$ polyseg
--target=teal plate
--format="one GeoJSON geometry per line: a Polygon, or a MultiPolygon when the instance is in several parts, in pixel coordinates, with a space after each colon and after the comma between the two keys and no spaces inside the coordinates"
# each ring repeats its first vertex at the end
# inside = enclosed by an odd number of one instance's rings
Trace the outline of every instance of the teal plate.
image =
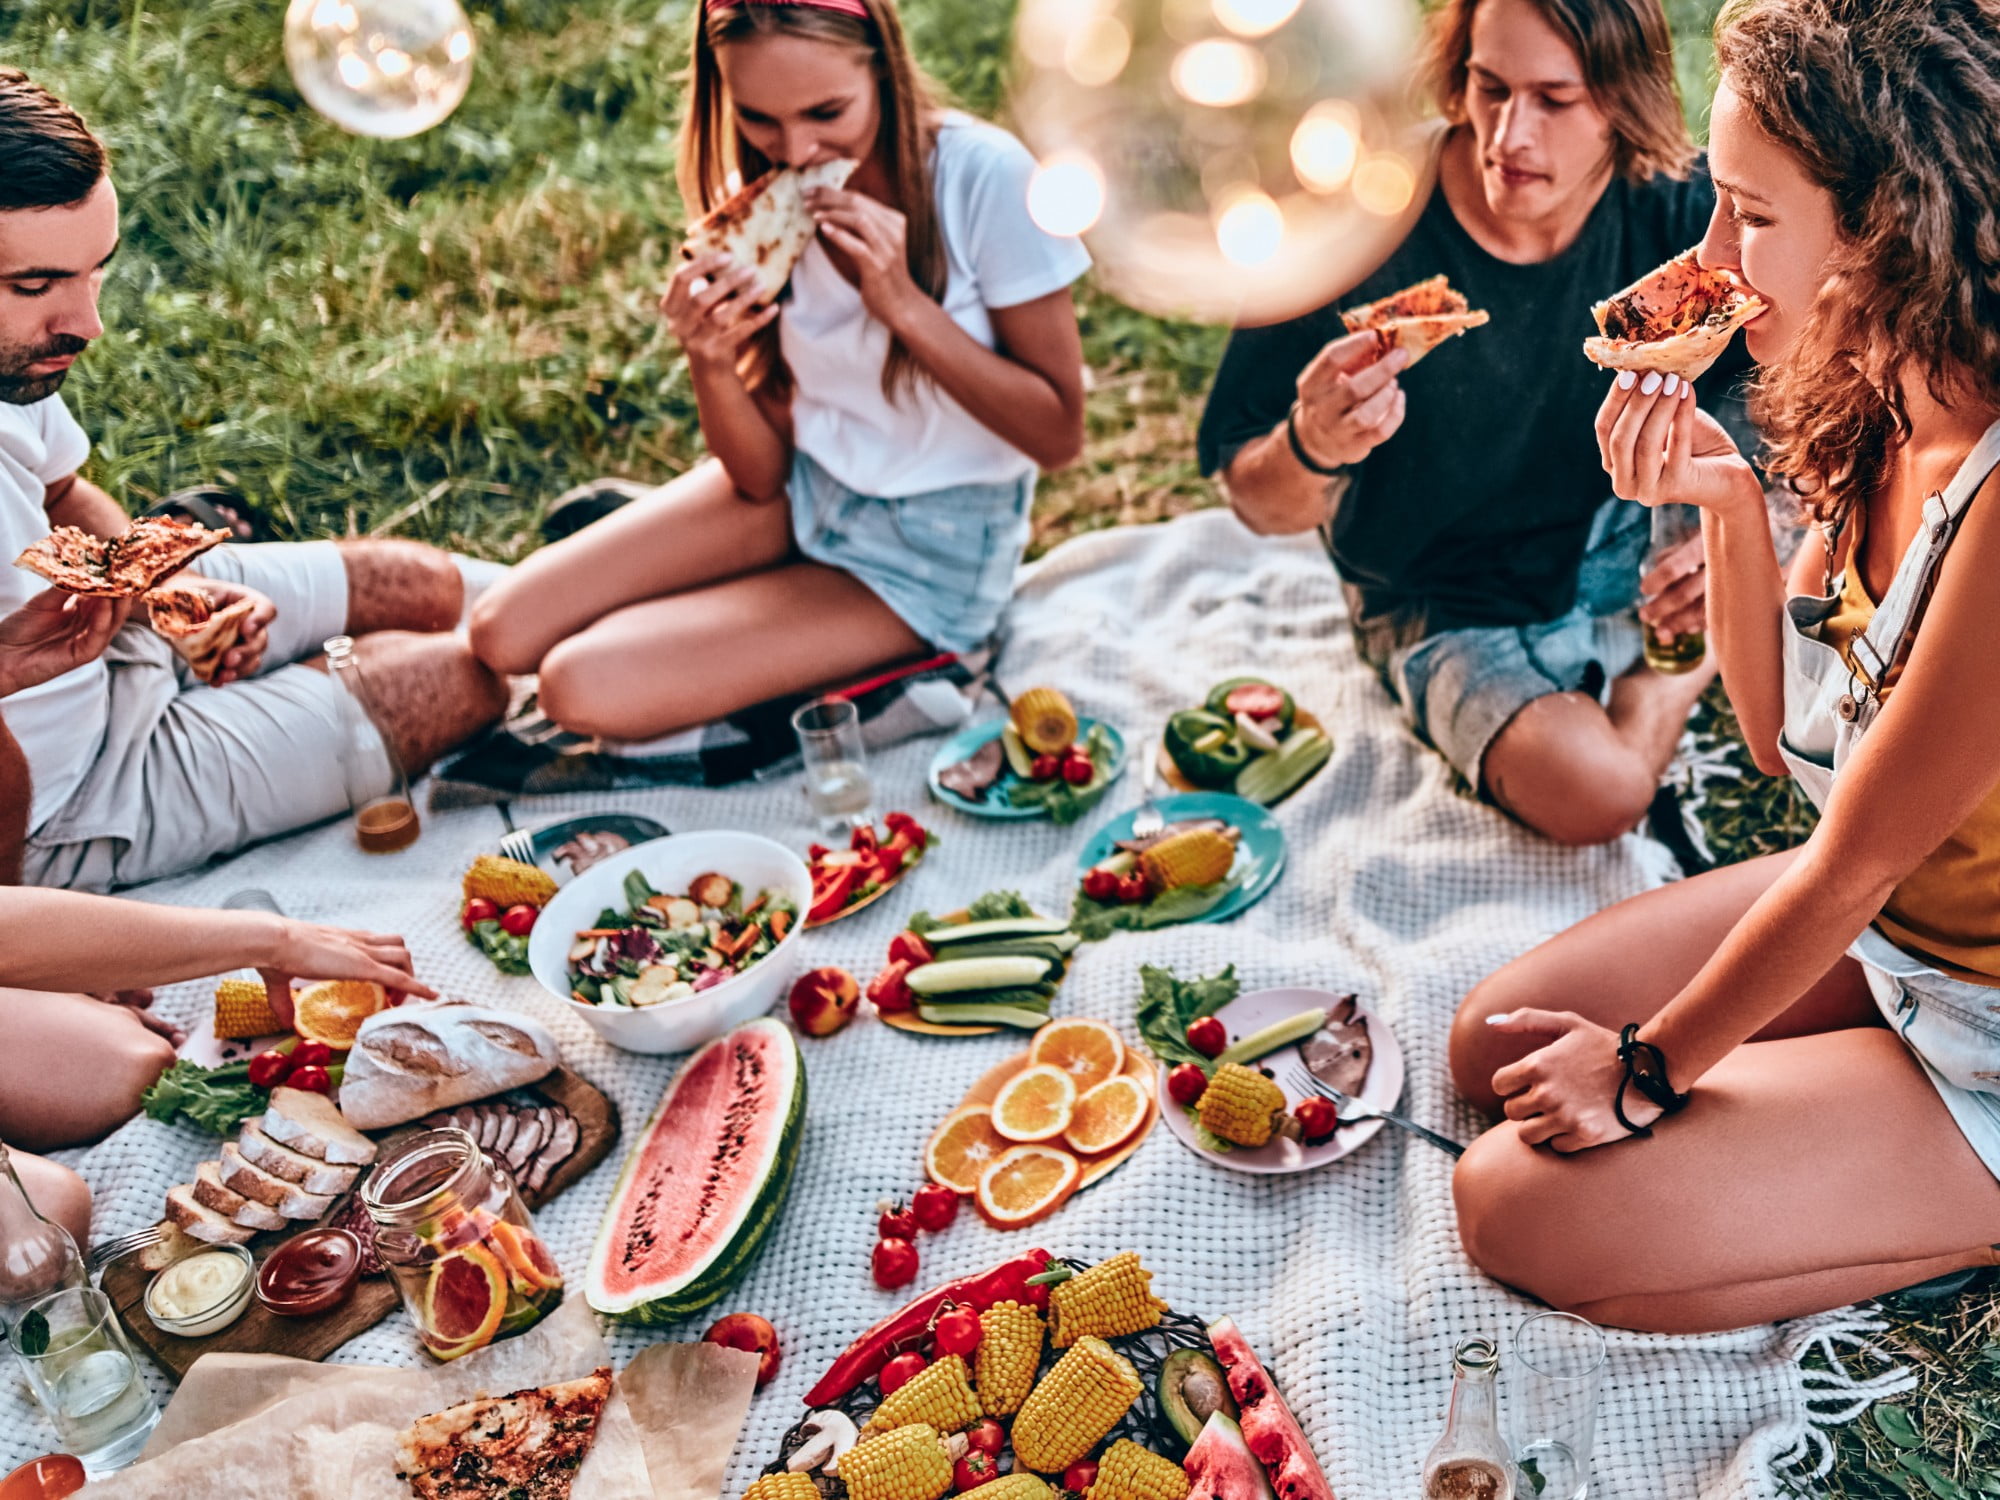
{"type": "MultiPolygon", "coordinates": [[[[1287,848],[1283,830],[1269,810],[1247,799],[1223,792],[1197,792],[1163,797],[1155,803],[1167,823],[1206,818],[1219,819],[1239,829],[1240,838],[1229,878],[1236,888],[1218,904],[1191,921],[1209,923],[1230,920],[1259,901],[1276,883],[1286,862],[1287,848]]],[[[1129,838],[1138,809],[1133,809],[1110,821],[1089,840],[1079,858],[1079,870],[1086,871],[1111,855],[1117,842],[1129,838]]]]}
{"type": "MultiPolygon", "coordinates": [[[[1008,769],[980,800],[969,799],[941,785],[939,773],[969,758],[999,736],[1006,720],[994,720],[969,727],[950,738],[933,757],[928,774],[928,784],[933,798],[970,816],[1015,821],[1047,818],[1047,813],[1042,807],[1016,807],[1007,800],[1007,788],[1020,780],[1008,769]]],[[[1128,756],[1124,736],[1112,725],[1102,724],[1111,746],[1112,763],[1106,789],[1123,774],[1128,756]]],[[[1089,718],[1078,719],[1077,741],[1082,742],[1101,721],[1089,718]]]]}

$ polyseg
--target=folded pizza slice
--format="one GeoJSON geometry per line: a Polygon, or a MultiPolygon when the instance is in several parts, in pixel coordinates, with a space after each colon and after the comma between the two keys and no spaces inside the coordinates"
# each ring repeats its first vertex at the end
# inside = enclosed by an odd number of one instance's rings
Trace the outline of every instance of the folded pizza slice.
{"type": "Polygon", "coordinates": [[[170,517],[134,520],[124,535],[102,539],[74,527],[59,527],[21,552],[14,564],[37,573],[57,587],[73,594],[115,598],[138,597],[186,566],[193,558],[232,538],[226,528],[207,528],[170,517]]]}
{"type": "Polygon", "coordinates": [[[1341,319],[1349,333],[1371,330],[1378,336],[1381,357],[1398,347],[1407,350],[1411,366],[1444,341],[1490,321],[1487,311],[1471,309],[1465,296],[1450,287],[1447,276],[1437,275],[1376,301],[1342,312],[1341,319]]]}
{"type": "Polygon", "coordinates": [[[1695,249],[1689,249],[1591,309],[1601,335],[1586,340],[1582,350],[1592,362],[1606,369],[1660,372],[1692,380],[1711,368],[1738,329],[1768,309],[1766,304],[1726,270],[1701,266],[1695,249]]]}
{"type": "Polygon", "coordinates": [[[568,1500],[578,1472],[595,1441],[602,1412],[612,1388],[611,1369],[602,1366],[585,1378],[549,1386],[522,1390],[500,1397],[482,1397],[420,1418],[399,1436],[400,1476],[409,1483],[416,1500],[568,1500]]]}
{"type": "Polygon", "coordinates": [[[773,169],[746,185],[689,228],[681,253],[689,260],[718,249],[729,254],[737,263],[757,269],[756,301],[771,302],[783,291],[796,264],[817,234],[817,223],[805,204],[805,195],[814,188],[842,188],[859,163],[840,159],[809,167],[773,169]]]}
{"type": "Polygon", "coordinates": [[[187,661],[199,681],[211,682],[224,654],[240,640],[243,626],[256,601],[245,599],[219,609],[206,591],[183,584],[149,590],[142,598],[149,608],[151,624],[187,661]]]}

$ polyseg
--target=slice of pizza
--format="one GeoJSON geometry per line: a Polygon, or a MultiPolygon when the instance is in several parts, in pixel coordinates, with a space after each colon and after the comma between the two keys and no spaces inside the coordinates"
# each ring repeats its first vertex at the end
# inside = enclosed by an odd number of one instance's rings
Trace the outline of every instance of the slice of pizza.
{"type": "Polygon", "coordinates": [[[106,540],[73,527],[59,527],[21,552],[14,564],[37,573],[57,587],[73,594],[115,598],[138,597],[186,566],[193,558],[232,538],[227,528],[206,528],[174,518],[146,518],[134,521],[124,535],[106,540]]]}
{"type": "Polygon", "coordinates": [[[191,586],[178,585],[150,590],[142,598],[148,607],[152,626],[186,659],[199,681],[212,682],[222,656],[240,640],[244,622],[255,607],[255,600],[244,599],[218,610],[208,592],[191,586]]]}
{"type": "Polygon", "coordinates": [[[1376,301],[1342,312],[1342,321],[1349,333],[1371,330],[1377,334],[1381,358],[1397,347],[1407,350],[1411,366],[1443,342],[1489,322],[1488,312],[1471,309],[1465,296],[1450,287],[1447,276],[1437,275],[1376,301]]]}
{"type": "Polygon", "coordinates": [[[1605,369],[1660,372],[1692,380],[1711,367],[1739,328],[1768,308],[1729,271],[1701,266],[1695,249],[1689,249],[1592,309],[1601,336],[1586,340],[1582,350],[1592,362],[1605,369]]]}
{"type": "Polygon", "coordinates": [[[757,268],[757,301],[775,301],[784,288],[796,264],[817,234],[817,224],[805,203],[805,194],[816,187],[841,188],[859,164],[844,158],[805,168],[776,168],[743,187],[690,227],[681,254],[691,260],[716,249],[726,252],[739,264],[757,268]]]}
{"type": "Polygon", "coordinates": [[[501,1397],[482,1397],[420,1418],[399,1436],[399,1477],[407,1481],[417,1500],[567,1500],[578,1472],[595,1441],[599,1421],[612,1387],[611,1369],[602,1366],[585,1378],[544,1387],[520,1390],[501,1397]]]}

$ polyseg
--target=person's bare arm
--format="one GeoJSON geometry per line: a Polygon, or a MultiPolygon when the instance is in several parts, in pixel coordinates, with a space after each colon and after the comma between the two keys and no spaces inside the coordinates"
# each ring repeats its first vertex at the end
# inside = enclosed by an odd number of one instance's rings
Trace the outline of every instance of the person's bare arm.
{"type": "Polygon", "coordinates": [[[124,510],[107,492],[75,473],[46,487],[44,502],[51,526],[73,526],[93,535],[108,538],[122,535],[130,526],[130,519],[124,510]]]}
{"type": "Polygon", "coordinates": [[[0,705],[0,887],[18,886],[22,876],[23,858],[32,798],[32,782],[25,756],[9,731],[4,718],[4,705],[0,705]]]}
{"type": "Polygon", "coordinates": [[[752,338],[779,315],[779,304],[759,305],[752,300],[757,277],[754,268],[736,265],[725,253],[712,252],[680,265],[661,300],[661,310],[687,353],[703,438],[743,498],[762,504],[783,495],[791,467],[791,443],[770,408],[747,388],[737,366],[752,338]]]}

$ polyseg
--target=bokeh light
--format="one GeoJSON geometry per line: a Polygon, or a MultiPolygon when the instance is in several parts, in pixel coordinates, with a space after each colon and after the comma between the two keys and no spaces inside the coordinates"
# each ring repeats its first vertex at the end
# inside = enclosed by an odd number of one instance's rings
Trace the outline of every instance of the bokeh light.
{"type": "Polygon", "coordinates": [[[438,124],[458,106],[469,88],[475,50],[474,36],[459,0],[291,0],[285,19],[284,48],[289,69],[306,103],[344,129],[372,137],[399,138],[417,134],[438,124]]]}
{"type": "Polygon", "coordinates": [[[1105,183],[1095,163],[1079,154],[1055,156],[1040,165],[1030,181],[1026,200],[1031,218],[1044,232],[1061,236],[1081,236],[1094,227],[1104,210],[1105,183]]]}
{"type": "Polygon", "coordinates": [[[1228,30],[1239,36],[1254,38],[1264,36],[1290,20],[1300,7],[1302,0],[1211,0],[1216,18],[1228,30]]]}

